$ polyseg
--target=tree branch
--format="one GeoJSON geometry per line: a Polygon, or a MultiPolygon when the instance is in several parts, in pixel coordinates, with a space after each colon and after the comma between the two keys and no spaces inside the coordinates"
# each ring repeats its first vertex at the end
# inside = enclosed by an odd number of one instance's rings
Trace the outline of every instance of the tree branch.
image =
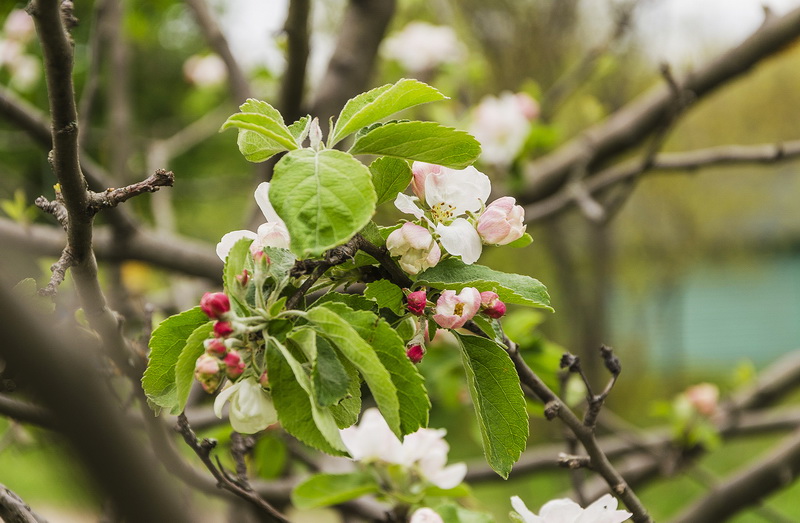
{"type": "Polygon", "coordinates": [[[0,520],[10,523],[46,523],[45,519],[38,515],[15,493],[0,483],[0,520]]]}
{"type": "Polygon", "coordinates": [[[366,89],[372,72],[378,48],[395,10],[395,0],[350,0],[344,15],[336,46],[320,85],[324,87],[319,90],[312,105],[311,114],[320,118],[321,125],[327,125],[328,119],[336,114],[350,98],[366,89]]]}
{"type": "MultiPolygon", "coordinates": [[[[800,157],[800,139],[776,144],[740,145],[728,145],[674,153],[662,153],[655,156],[650,164],[646,165],[639,160],[629,161],[606,168],[582,182],[582,190],[589,195],[594,195],[624,181],[635,178],[646,172],[676,172],[680,174],[710,166],[757,163],[768,164],[791,160],[800,157]]],[[[577,202],[570,186],[567,186],[558,192],[526,207],[526,219],[528,223],[540,221],[558,214],[577,202]]]]}
{"type": "Polygon", "coordinates": [[[54,425],[51,413],[36,405],[11,398],[6,395],[0,394],[0,415],[13,419],[19,422],[31,424],[46,428],[53,428],[54,425]]]}
{"type": "Polygon", "coordinates": [[[224,35],[212,15],[207,3],[203,0],[186,0],[187,5],[193,13],[201,31],[208,44],[223,61],[227,69],[232,97],[238,105],[252,96],[250,85],[244,73],[235,58],[224,35]]]}
{"type": "Polygon", "coordinates": [[[675,523],[692,523],[702,521],[723,521],[749,506],[755,504],[772,492],[784,488],[793,482],[800,471],[800,429],[769,455],[717,486],[701,499],[687,508],[675,519],[675,523]]]}
{"type": "Polygon", "coordinates": [[[305,88],[307,63],[309,54],[309,36],[308,23],[310,11],[310,0],[290,0],[284,31],[287,36],[286,68],[284,72],[281,85],[280,106],[284,117],[290,122],[302,117],[302,104],[305,88]]]}
{"type": "Polygon", "coordinates": [[[90,193],[90,206],[95,212],[114,207],[127,200],[138,195],[146,193],[152,193],[158,191],[160,187],[170,187],[174,186],[175,176],[173,172],[162,169],[157,169],[155,173],[144,180],[122,188],[114,189],[109,188],[104,193],[90,193]]]}
{"type": "MultiPolygon", "coordinates": [[[[560,147],[555,151],[529,164],[524,172],[525,186],[518,199],[524,204],[530,204],[550,195],[563,186],[575,164],[584,156],[587,143],[592,150],[592,168],[638,145],[655,131],[667,116],[674,101],[670,87],[661,85],[639,97],[601,122],[593,126],[560,147]]],[[[746,72],[765,58],[779,51],[800,36],[800,7],[781,17],[767,20],[759,29],[737,47],[723,54],[703,68],[678,81],[679,91],[691,91],[698,100],[746,72]]]]}

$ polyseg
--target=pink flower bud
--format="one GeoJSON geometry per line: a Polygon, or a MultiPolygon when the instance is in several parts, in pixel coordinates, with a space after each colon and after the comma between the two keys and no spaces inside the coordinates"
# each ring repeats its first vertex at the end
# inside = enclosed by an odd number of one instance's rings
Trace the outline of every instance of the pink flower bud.
{"type": "Polygon", "coordinates": [[[437,264],[441,256],[441,249],[429,231],[424,227],[408,222],[400,228],[394,231],[387,237],[386,246],[392,256],[400,256],[399,263],[402,269],[410,274],[416,274],[437,264]]]}
{"type": "Polygon", "coordinates": [[[226,368],[226,374],[230,380],[234,380],[240,376],[244,371],[246,367],[244,362],[236,351],[230,351],[223,360],[226,368]]]}
{"type": "Polygon", "coordinates": [[[250,279],[250,274],[248,270],[244,269],[241,274],[240,274],[235,277],[238,283],[243,287],[245,287],[248,283],[250,279]]]}
{"type": "Polygon", "coordinates": [[[466,287],[458,294],[451,290],[444,290],[437,301],[436,309],[436,313],[433,317],[434,321],[441,327],[453,329],[462,327],[469,320],[479,311],[481,303],[481,296],[477,289],[470,287],[466,287]]]}
{"type": "Polygon", "coordinates": [[[414,344],[407,348],[406,354],[410,361],[415,364],[419,363],[423,358],[425,351],[421,344],[414,344]]]}
{"type": "Polygon", "coordinates": [[[196,363],[195,373],[195,377],[207,393],[213,393],[219,386],[223,377],[220,371],[220,361],[212,356],[203,353],[198,359],[196,363]]]}
{"type": "Polygon", "coordinates": [[[213,328],[214,336],[222,338],[229,336],[234,332],[231,322],[219,321],[214,324],[213,328]]]}
{"type": "Polygon", "coordinates": [[[526,227],[524,223],[524,210],[521,206],[516,205],[514,197],[503,197],[492,202],[478,218],[477,230],[484,244],[504,245],[512,242],[522,237],[525,232],[526,227]]]}
{"type": "Polygon", "coordinates": [[[205,350],[207,354],[215,357],[221,359],[227,354],[227,349],[224,343],[222,343],[219,339],[215,338],[213,339],[209,339],[204,341],[205,350]]]}
{"type": "Polygon", "coordinates": [[[258,380],[260,385],[265,388],[269,388],[269,381],[267,371],[265,370],[261,375],[258,380]]]}
{"type": "Polygon", "coordinates": [[[690,403],[695,409],[700,414],[707,417],[713,415],[717,410],[719,398],[719,390],[716,385],[709,383],[700,383],[686,389],[685,394],[690,403]]]}
{"type": "Polygon", "coordinates": [[[421,290],[410,293],[407,297],[407,307],[410,312],[415,315],[420,316],[423,314],[427,303],[427,298],[425,290],[421,290]]]}
{"type": "Polygon", "coordinates": [[[514,95],[520,111],[528,120],[533,120],[538,117],[540,108],[538,103],[532,97],[525,93],[518,93],[514,95]]]}
{"type": "Polygon", "coordinates": [[[491,318],[497,319],[503,316],[506,311],[506,306],[499,298],[497,293],[490,291],[481,292],[481,308],[483,313],[491,318]]]}
{"type": "Polygon", "coordinates": [[[270,259],[268,255],[261,250],[258,251],[254,253],[253,252],[254,261],[258,264],[270,265],[270,259]]]}
{"type": "Polygon", "coordinates": [[[228,297],[224,293],[218,292],[216,293],[205,293],[201,299],[200,304],[201,309],[210,319],[222,319],[230,309],[230,302],[228,297]]]}
{"type": "Polygon", "coordinates": [[[414,193],[421,201],[425,202],[425,180],[429,174],[441,173],[442,166],[423,162],[415,161],[412,165],[412,171],[413,177],[411,181],[411,186],[414,193]]]}

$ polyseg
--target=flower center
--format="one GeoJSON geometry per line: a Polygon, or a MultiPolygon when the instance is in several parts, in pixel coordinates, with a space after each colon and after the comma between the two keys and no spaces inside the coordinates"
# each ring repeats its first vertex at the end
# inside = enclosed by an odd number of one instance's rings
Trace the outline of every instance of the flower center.
{"type": "Polygon", "coordinates": [[[455,206],[445,202],[441,202],[436,204],[431,207],[431,213],[434,221],[438,223],[447,223],[455,217],[455,206]]]}
{"type": "Polygon", "coordinates": [[[458,316],[462,316],[463,314],[464,304],[462,303],[457,303],[454,308],[454,314],[458,316]]]}

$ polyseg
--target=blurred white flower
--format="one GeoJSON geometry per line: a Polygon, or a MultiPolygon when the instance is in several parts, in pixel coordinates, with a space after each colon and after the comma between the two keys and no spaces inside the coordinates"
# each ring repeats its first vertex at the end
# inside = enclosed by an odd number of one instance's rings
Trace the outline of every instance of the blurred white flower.
{"type": "Polygon", "coordinates": [[[14,9],[9,14],[3,26],[3,33],[6,38],[22,43],[28,43],[35,34],[35,29],[33,19],[23,9],[14,9]]]}
{"type": "Polygon", "coordinates": [[[277,415],[270,396],[254,378],[249,377],[239,381],[223,390],[216,398],[214,404],[214,411],[217,418],[222,418],[222,408],[227,401],[231,402],[229,417],[233,429],[243,434],[252,434],[265,429],[270,425],[277,422],[277,415]]]}
{"type": "Polygon", "coordinates": [[[382,46],[382,54],[384,58],[396,60],[408,71],[414,73],[421,73],[429,71],[445,63],[454,63],[463,60],[466,54],[465,47],[458,39],[453,29],[447,26],[437,26],[422,22],[415,21],[408,24],[400,31],[387,38],[382,46]]]}
{"type": "Polygon", "coordinates": [[[183,66],[183,72],[186,79],[191,83],[199,87],[210,87],[218,85],[225,81],[227,77],[227,70],[224,62],[217,54],[209,54],[204,56],[198,55],[194,55],[188,58],[183,66]]]}
{"type": "Polygon", "coordinates": [[[550,501],[543,505],[538,516],[529,510],[521,499],[517,496],[511,497],[511,503],[513,508],[522,518],[525,523],[620,523],[629,519],[633,514],[623,510],[616,510],[618,503],[617,499],[607,493],[585,509],[572,500],[564,498],[550,501]]]}
{"type": "Polygon", "coordinates": [[[719,400],[719,389],[716,385],[709,383],[700,383],[687,388],[684,394],[689,402],[699,414],[708,417],[712,416],[717,411],[719,400]]]}
{"type": "Polygon", "coordinates": [[[504,92],[498,97],[489,95],[483,98],[474,111],[473,122],[470,128],[470,132],[481,144],[482,148],[481,161],[493,165],[504,167],[510,165],[514,159],[520,152],[531,130],[531,121],[538,116],[538,105],[531,97],[523,93],[504,92]]]}
{"type": "Polygon", "coordinates": [[[10,85],[21,91],[28,91],[36,86],[41,76],[41,65],[38,59],[32,55],[21,55],[14,64],[10,64],[11,73],[10,85]]]}
{"type": "Polygon", "coordinates": [[[432,509],[427,507],[422,507],[424,508],[417,509],[412,515],[408,523],[444,523],[442,517],[432,509]]]}
{"type": "Polygon", "coordinates": [[[224,261],[235,243],[241,239],[246,238],[254,240],[250,247],[251,253],[255,254],[268,246],[274,247],[289,248],[290,236],[284,222],[276,213],[269,200],[269,182],[262,182],[257,188],[254,195],[257,203],[267,221],[258,227],[257,232],[246,230],[239,230],[230,232],[224,235],[216,247],[216,254],[224,261]]]}
{"type": "Polygon", "coordinates": [[[396,437],[378,410],[371,407],[364,412],[360,423],[340,431],[343,442],[353,459],[366,463],[380,462],[399,465],[409,469],[416,469],[420,476],[442,489],[450,489],[460,484],[466,474],[466,465],[462,463],[446,466],[449,445],[443,439],[446,433],[445,429],[420,429],[416,432],[405,436],[402,443],[396,437]]]}

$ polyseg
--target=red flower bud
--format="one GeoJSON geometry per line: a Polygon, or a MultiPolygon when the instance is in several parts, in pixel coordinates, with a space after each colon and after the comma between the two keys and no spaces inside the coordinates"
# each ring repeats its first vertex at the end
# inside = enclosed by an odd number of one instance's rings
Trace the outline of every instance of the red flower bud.
{"type": "Polygon", "coordinates": [[[207,393],[213,393],[220,385],[222,377],[220,370],[219,360],[211,356],[204,354],[199,357],[196,363],[195,373],[195,377],[207,393]]]}
{"type": "Polygon", "coordinates": [[[213,330],[216,337],[226,337],[234,332],[231,322],[219,321],[214,324],[213,330]]]}
{"type": "Polygon", "coordinates": [[[427,298],[425,290],[421,290],[410,293],[407,297],[407,307],[410,312],[415,315],[420,316],[423,314],[427,303],[427,298]]]}
{"type": "Polygon", "coordinates": [[[223,360],[226,367],[226,374],[229,379],[233,380],[239,377],[244,371],[246,366],[244,362],[236,351],[230,351],[223,360]]]}
{"type": "Polygon", "coordinates": [[[486,291],[481,293],[481,305],[483,313],[491,318],[497,319],[503,316],[506,312],[506,305],[501,301],[496,293],[491,291],[486,291]]]}
{"type": "Polygon", "coordinates": [[[408,347],[406,353],[411,362],[415,364],[419,363],[423,358],[425,351],[421,344],[416,344],[408,347]]]}
{"type": "Polygon", "coordinates": [[[243,287],[245,287],[248,283],[250,279],[250,274],[248,270],[244,269],[241,274],[240,274],[235,277],[238,283],[243,287]]]}
{"type": "Polygon", "coordinates": [[[227,354],[227,349],[223,342],[216,338],[213,339],[205,340],[204,344],[205,348],[207,354],[214,356],[221,359],[227,354]]]}
{"type": "Polygon", "coordinates": [[[262,387],[269,387],[269,381],[267,371],[265,370],[261,375],[259,378],[259,382],[262,387]]]}
{"type": "Polygon", "coordinates": [[[218,292],[216,293],[205,293],[200,301],[200,306],[203,312],[211,319],[221,319],[230,309],[230,302],[228,297],[224,293],[218,292]]]}

